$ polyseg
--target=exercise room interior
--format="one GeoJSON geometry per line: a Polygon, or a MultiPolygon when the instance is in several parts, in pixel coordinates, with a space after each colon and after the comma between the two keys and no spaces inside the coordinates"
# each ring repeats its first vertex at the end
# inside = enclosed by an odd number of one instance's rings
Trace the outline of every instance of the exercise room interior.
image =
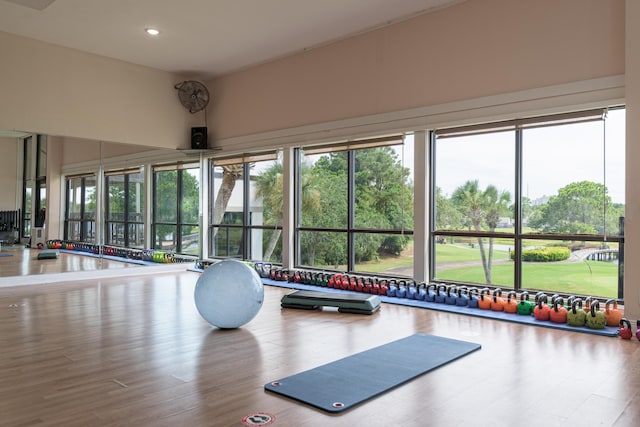
{"type": "MultiPolygon", "coordinates": [[[[0,344],[0,426],[223,426],[246,425],[315,426],[429,426],[640,425],[640,333],[636,334],[640,311],[640,168],[640,120],[640,2],[633,0],[353,0],[341,2],[264,2],[139,0],[135,2],[84,0],[82,9],[71,0],[0,0],[0,344]],[[304,287],[281,277],[297,271],[319,280],[339,274],[354,278],[446,286],[455,296],[480,294],[534,298],[537,292],[561,296],[600,301],[594,315],[615,303],[630,326],[629,335],[600,335],[589,328],[551,327],[492,316],[412,306],[399,298],[354,291],[350,294],[380,298],[380,308],[367,315],[326,306],[311,311],[281,306],[284,296],[304,287]],[[474,351],[335,414],[266,389],[266,385],[418,335],[472,343],[474,351]],[[263,299],[255,316],[237,328],[217,328],[195,304],[206,270],[231,257],[264,277],[263,299]],[[577,211],[596,220],[577,221],[561,202],[593,190],[595,197],[577,211]]],[[[377,359],[374,373],[343,387],[359,391],[385,373],[401,373],[404,356],[377,359]]],[[[327,384],[314,383],[308,389],[322,391],[327,384]]],[[[329,292],[319,281],[310,287],[329,292]]]]}

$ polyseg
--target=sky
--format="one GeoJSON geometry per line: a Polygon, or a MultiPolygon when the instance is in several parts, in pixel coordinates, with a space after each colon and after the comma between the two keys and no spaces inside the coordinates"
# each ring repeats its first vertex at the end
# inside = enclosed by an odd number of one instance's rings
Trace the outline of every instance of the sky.
{"type": "MultiPolygon", "coordinates": [[[[559,189],[572,182],[587,180],[605,184],[614,203],[625,203],[624,110],[615,110],[608,113],[607,120],[576,125],[556,126],[526,130],[523,137],[523,195],[533,200],[558,194],[559,189]]],[[[514,155],[513,131],[492,134],[443,139],[437,141],[436,164],[436,185],[440,187],[445,195],[449,196],[468,180],[478,179],[482,189],[491,184],[514,195],[514,155]]]]}

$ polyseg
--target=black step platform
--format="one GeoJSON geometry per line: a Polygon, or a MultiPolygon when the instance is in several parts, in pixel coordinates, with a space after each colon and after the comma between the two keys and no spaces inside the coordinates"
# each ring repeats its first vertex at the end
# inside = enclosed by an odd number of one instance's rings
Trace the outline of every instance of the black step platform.
{"type": "Polygon", "coordinates": [[[282,308],[290,308],[312,310],[318,309],[324,306],[338,307],[339,312],[362,314],[372,314],[379,310],[381,306],[381,301],[379,297],[375,295],[357,294],[345,294],[309,291],[298,290],[284,296],[281,301],[282,308]]]}

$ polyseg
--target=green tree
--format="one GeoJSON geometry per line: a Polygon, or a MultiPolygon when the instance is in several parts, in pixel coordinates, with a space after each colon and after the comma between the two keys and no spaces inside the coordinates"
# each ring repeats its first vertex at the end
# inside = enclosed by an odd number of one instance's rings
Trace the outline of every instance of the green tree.
{"type": "MultiPolygon", "coordinates": [[[[490,185],[484,190],[480,190],[478,180],[473,181],[468,181],[462,186],[457,188],[454,192],[452,198],[453,204],[458,208],[464,219],[467,226],[474,231],[482,231],[486,228],[488,231],[493,232],[497,226],[500,216],[510,213],[510,194],[504,191],[500,192],[495,186],[490,185]]],[[[492,284],[491,274],[493,255],[494,237],[489,237],[489,247],[485,248],[484,238],[477,237],[486,283],[492,284]]]]}
{"type": "Polygon", "coordinates": [[[436,217],[435,219],[436,223],[435,228],[439,230],[452,229],[456,229],[462,227],[462,215],[458,209],[457,210],[451,199],[444,196],[440,187],[436,187],[436,217]]]}
{"type": "Polygon", "coordinates": [[[550,197],[547,203],[539,207],[535,214],[530,217],[529,225],[544,232],[555,233],[586,234],[604,234],[605,230],[610,233],[618,231],[618,217],[622,215],[623,206],[613,204],[605,186],[599,183],[588,181],[572,182],[560,189],[557,195],[550,197]]]}

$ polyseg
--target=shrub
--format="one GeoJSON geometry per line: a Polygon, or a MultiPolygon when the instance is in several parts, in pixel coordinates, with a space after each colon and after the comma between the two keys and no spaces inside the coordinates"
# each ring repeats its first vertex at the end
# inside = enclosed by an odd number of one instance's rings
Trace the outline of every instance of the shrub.
{"type": "MultiPolygon", "coordinates": [[[[522,251],[522,261],[527,262],[547,262],[562,261],[568,259],[570,256],[570,249],[566,247],[548,247],[544,248],[540,248],[527,250],[522,251]]],[[[511,259],[514,260],[515,253],[511,252],[511,259]]]]}

